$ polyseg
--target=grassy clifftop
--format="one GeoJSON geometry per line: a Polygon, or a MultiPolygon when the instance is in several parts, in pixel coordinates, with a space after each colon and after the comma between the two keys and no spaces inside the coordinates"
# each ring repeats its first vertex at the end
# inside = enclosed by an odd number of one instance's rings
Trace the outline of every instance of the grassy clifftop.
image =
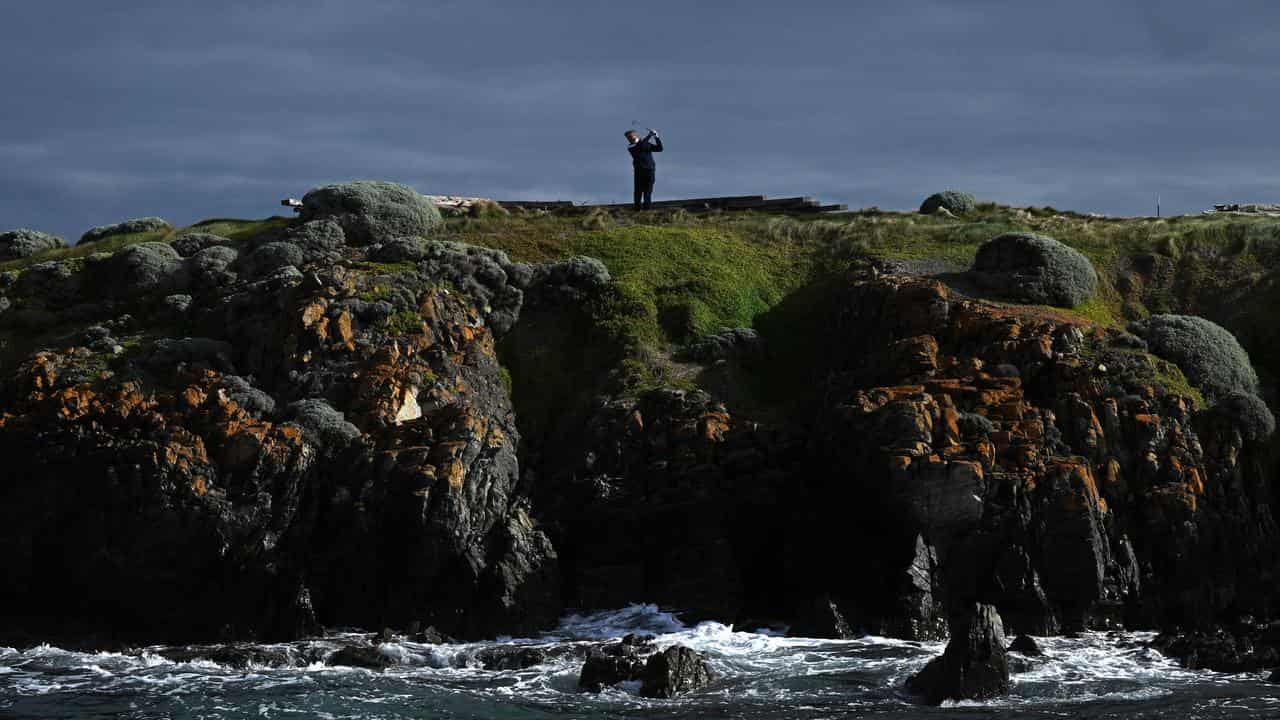
{"type": "MultiPolygon", "coordinates": [[[[1267,386],[1280,372],[1269,309],[1280,294],[1274,275],[1280,264],[1280,219],[1236,216],[1194,216],[1159,219],[1110,219],[1036,208],[1020,209],[983,203],[960,218],[869,210],[840,216],[794,217],[760,214],[691,214],[684,212],[550,214],[537,212],[449,219],[439,237],[502,250],[517,261],[539,262],[581,255],[598,258],[608,267],[614,282],[586,308],[595,341],[603,339],[633,361],[625,386],[639,387],[680,380],[680,368],[668,362],[674,350],[722,327],[755,327],[765,334],[793,336],[797,345],[805,333],[821,335],[809,311],[823,280],[869,258],[896,262],[909,271],[944,275],[968,269],[980,244],[1003,232],[1028,231],[1049,235],[1087,255],[1099,273],[1099,292],[1094,298],[1065,312],[1084,320],[1113,328],[1161,311],[1203,315],[1232,329],[1252,353],[1267,386]]],[[[81,258],[142,242],[169,241],[188,232],[212,233],[238,241],[281,230],[291,218],[257,220],[214,219],[185,228],[116,236],[92,244],[56,250],[0,264],[0,272],[21,273],[36,263],[81,258]]],[[[559,337],[564,344],[586,342],[580,335],[559,337]]],[[[1183,382],[1172,372],[1170,384],[1183,382]]],[[[616,356],[600,362],[618,364],[616,356]]]]}

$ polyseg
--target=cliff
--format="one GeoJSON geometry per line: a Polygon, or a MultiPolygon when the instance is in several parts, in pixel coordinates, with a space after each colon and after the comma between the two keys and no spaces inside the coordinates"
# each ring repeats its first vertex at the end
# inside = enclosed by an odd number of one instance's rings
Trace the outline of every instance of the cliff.
{"type": "Polygon", "coordinates": [[[798,633],[838,636],[862,630],[917,639],[945,637],[949,614],[978,602],[996,608],[1010,634],[1115,627],[1209,627],[1276,615],[1275,462],[1267,406],[1275,375],[1269,323],[1276,222],[1267,218],[1115,220],[979,205],[957,218],[865,212],[838,221],[745,215],[523,213],[443,220],[399,190],[372,184],[313,192],[299,220],[223,221],[121,234],[0,264],[0,593],[6,631],[33,639],[94,636],[102,642],[301,637],[329,627],[433,626],[463,638],[534,632],[569,608],[608,608],[642,600],[729,622],[787,623],[798,633]],[[1086,300],[1065,309],[1016,301],[1005,279],[1028,273],[1025,252],[968,272],[983,243],[1012,231],[1053,235],[1092,269],[1086,300]],[[1233,331],[1255,362],[1260,383],[1231,398],[1198,366],[1128,323],[1163,313],[1201,314],[1233,331]]]}

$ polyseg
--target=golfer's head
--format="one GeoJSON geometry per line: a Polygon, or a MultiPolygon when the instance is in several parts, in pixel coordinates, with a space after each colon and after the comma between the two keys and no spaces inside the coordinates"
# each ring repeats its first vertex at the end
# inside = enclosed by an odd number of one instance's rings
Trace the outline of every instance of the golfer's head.
{"type": "Polygon", "coordinates": [[[639,137],[637,131],[633,130],[627,130],[624,135],[628,141],[633,143],[637,141],[639,137]]]}

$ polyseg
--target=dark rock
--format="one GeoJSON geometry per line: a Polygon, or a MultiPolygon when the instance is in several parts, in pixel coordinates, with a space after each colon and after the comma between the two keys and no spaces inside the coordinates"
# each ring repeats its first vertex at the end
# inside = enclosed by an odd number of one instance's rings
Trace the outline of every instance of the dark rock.
{"type": "Polygon", "coordinates": [[[677,645],[655,654],[648,659],[643,672],[643,683],[639,694],[645,697],[668,698],[699,689],[710,683],[712,678],[710,667],[705,655],[686,647],[677,645]]]}
{"type": "Polygon", "coordinates": [[[24,258],[44,251],[66,247],[66,243],[63,238],[34,230],[24,229],[0,232],[0,261],[24,258]]]}
{"type": "Polygon", "coordinates": [[[233,248],[220,245],[214,245],[198,250],[185,261],[185,268],[192,287],[196,289],[208,289],[226,285],[236,280],[237,276],[231,269],[238,257],[238,252],[233,248]]]}
{"type": "Polygon", "coordinates": [[[987,699],[1008,693],[1010,686],[1006,647],[1001,620],[994,607],[978,604],[969,611],[952,617],[951,639],[942,655],[932,660],[917,674],[908,679],[907,686],[911,691],[922,695],[931,704],[939,704],[945,700],[987,699]]]}
{"type": "Polygon", "coordinates": [[[558,304],[579,302],[611,280],[610,273],[604,264],[597,259],[585,256],[574,256],[566,259],[534,266],[530,277],[513,276],[511,280],[517,287],[525,288],[528,302],[535,304],[558,304]]]}
{"type": "Polygon", "coordinates": [[[341,226],[333,220],[325,219],[309,221],[291,228],[286,232],[284,240],[290,244],[298,247],[302,254],[302,262],[307,263],[331,262],[341,257],[341,249],[346,245],[346,236],[341,226]]]}
{"type": "Polygon", "coordinates": [[[304,254],[300,247],[290,242],[270,242],[259,247],[247,255],[240,258],[236,268],[245,275],[251,277],[260,277],[267,276],[282,268],[290,266],[297,268],[304,264],[304,254]]]}
{"type": "Polygon", "coordinates": [[[433,626],[429,626],[424,629],[412,632],[412,638],[414,642],[426,644],[453,644],[457,642],[455,639],[444,633],[443,633],[433,626]]]}
{"type": "Polygon", "coordinates": [[[291,667],[298,664],[287,648],[266,646],[254,644],[233,644],[235,645],[191,646],[161,649],[156,653],[173,662],[210,661],[226,667],[237,669],[246,669],[252,666],[281,667],[291,667]]]}
{"type": "Polygon", "coordinates": [[[340,649],[326,659],[326,665],[354,667],[376,670],[382,670],[395,665],[396,661],[381,651],[379,647],[373,646],[348,646],[340,649]]]}
{"type": "Polygon", "coordinates": [[[859,636],[851,627],[835,600],[828,593],[814,597],[810,611],[804,614],[790,628],[789,635],[796,637],[807,637],[837,639],[852,639],[859,636]]]}
{"type": "Polygon", "coordinates": [[[1191,669],[1204,669],[1225,673],[1258,672],[1280,665],[1280,644],[1251,632],[1233,633],[1219,629],[1212,631],[1201,631],[1186,633],[1162,633],[1151,644],[1163,654],[1178,659],[1184,667],[1191,669]]]}
{"type": "Polygon", "coordinates": [[[605,687],[614,685],[620,682],[638,680],[642,678],[646,668],[645,663],[639,653],[637,645],[620,642],[590,650],[579,676],[579,688],[598,694],[605,687]]]}
{"type": "Polygon", "coordinates": [[[429,279],[446,281],[476,300],[488,322],[496,334],[502,335],[513,326],[519,314],[524,298],[520,280],[528,281],[529,266],[519,263],[514,263],[501,251],[451,242],[433,241],[426,244],[426,255],[419,265],[421,272],[429,279]]]}
{"type": "Polygon", "coordinates": [[[721,328],[718,332],[704,337],[688,346],[680,355],[697,362],[708,364],[721,360],[737,359],[746,363],[759,359],[762,351],[762,344],[757,332],[750,328],[721,328]]]}
{"type": "Polygon", "coordinates": [[[414,237],[392,239],[378,246],[370,252],[370,260],[382,263],[396,263],[408,261],[416,262],[426,257],[427,253],[427,241],[414,237]]]}
{"type": "Polygon", "coordinates": [[[1042,656],[1043,652],[1036,641],[1030,635],[1018,635],[1008,647],[1008,652],[1017,652],[1023,655],[1037,657],[1042,656]]]}
{"type": "Polygon", "coordinates": [[[335,409],[323,399],[310,399],[293,403],[289,406],[287,414],[290,421],[301,427],[309,441],[321,448],[336,448],[344,446],[360,436],[360,431],[356,426],[346,420],[342,412],[335,409]]]}
{"type": "Polygon", "coordinates": [[[520,670],[547,662],[547,653],[540,648],[511,646],[498,646],[484,649],[476,653],[475,657],[485,670],[498,671],[520,670]]]}
{"type": "Polygon", "coordinates": [[[1280,684],[1280,668],[1271,673],[1268,682],[1275,684],[1280,684]]]}

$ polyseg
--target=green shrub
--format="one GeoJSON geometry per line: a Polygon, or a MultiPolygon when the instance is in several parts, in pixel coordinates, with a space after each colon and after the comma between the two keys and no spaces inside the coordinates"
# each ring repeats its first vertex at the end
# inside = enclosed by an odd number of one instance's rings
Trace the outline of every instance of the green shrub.
{"type": "Polygon", "coordinates": [[[920,206],[920,214],[933,214],[943,207],[952,214],[958,216],[972,211],[976,205],[976,199],[971,193],[953,190],[948,190],[930,195],[920,206]]]}
{"type": "Polygon", "coordinates": [[[1050,237],[1021,232],[1001,234],[985,243],[978,249],[972,268],[972,276],[982,284],[1008,297],[1026,302],[1074,308],[1091,298],[1097,292],[1098,278],[1092,264],[1084,255],[1050,237]]]}
{"type": "Polygon", "coordinates": [[[430,235],[444,223],[440,213],[433,203],[410,187],[395,183],[376,181],[356,181],[324,186],[309,191],[303,198],[301,218],[304,222],[323,219],[331,219],[338,223],[345,232],[348,241],[354,244],[368,244],[386,241],[397,237],[430,235]]]}
{"type": "Polygon", "coordinates": [[[1276,426],[1275,418],[1265,402],[1256,395],[1245,392],[1236,391],[1227,394],[1217,401],[1211,409],[1214,413],[1225,418],[1238,428],[1242,436],[1251,441],[1263,440],[1274,433],[1276,426]]]}
{"type": "Polygon", "coordinates": [[[123,222],[109,225],[94,227],[82,235],[78,243],[82,244],[97,242],[113,236],[152,232],[171,229],[171,225],[164,219],[157,217],[146,217],[127,220],[123,222]]]}
{"type": "Polygon", "coordinates": [[[0,261],[27,257],[48,250],[66,247],[65,241],[60,237],[29,229],[18,229],[0,233],[0,261]]]}
{"type": "Polygon", "coordinates": [[[1146,340],[1151,352],[1176,363],[1190,381],[1200,388],[1211,402],[1236,392],[1257,394],[1258,379],[1246,351],[1229,331],[1212,321],[1196,316],[1164,314],[1133,323],[1131,329],[1146,340]]]}

